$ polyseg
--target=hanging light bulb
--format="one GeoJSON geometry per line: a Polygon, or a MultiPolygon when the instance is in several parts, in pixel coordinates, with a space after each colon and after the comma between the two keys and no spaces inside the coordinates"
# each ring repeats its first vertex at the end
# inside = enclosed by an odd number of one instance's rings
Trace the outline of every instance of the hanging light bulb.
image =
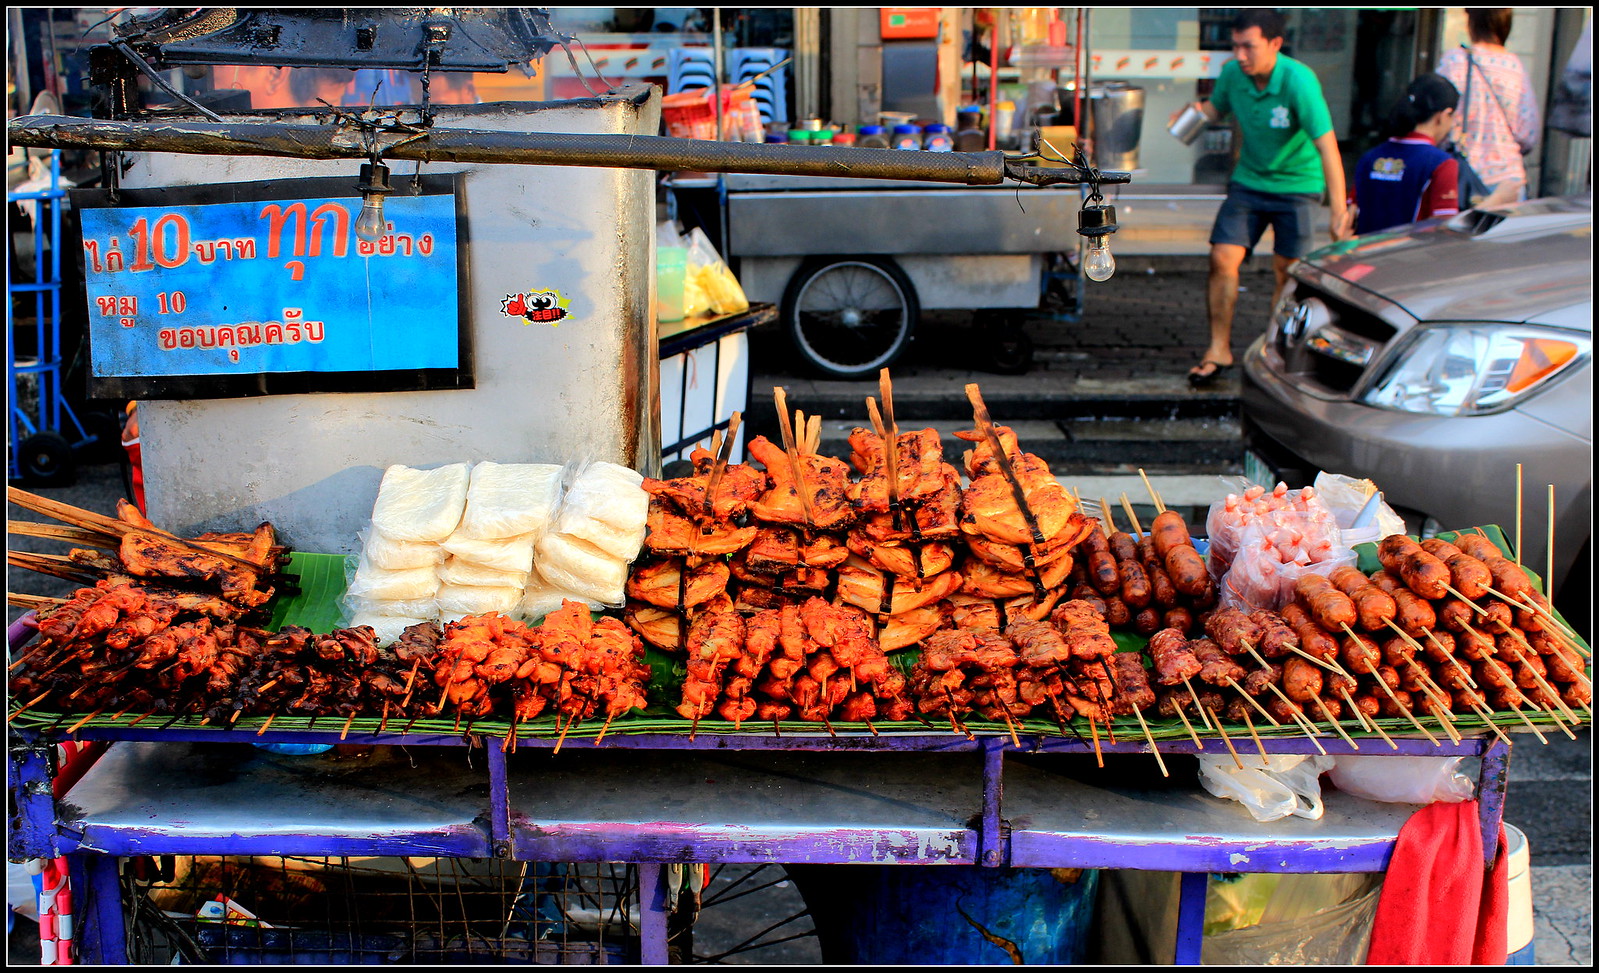
{"type": "Polygon", "coordinates": [[[372,162],[361,166],[359,189],[363,198],[362,207],[355,223],[354,232],[358,239],[374,245],[385,235],[384,196],[393,191],[389,183],[389,167],[374,158],[372,162]]]}
{"type": "Polygon", "coordinates": [[[1093,239],[1083,260],[1083,272],[1091,281],[1102,282],[1113,276],[1115,269],[1115,260],[1110,251],[1107,238],[1102,236],[1093,239]]]}
{"type": "Polygon", "coordinates": [[[1109,247],[1109,236],[1118,229],[1114,207],[1095,202],[1098,198],[1097,193],[1091,199],[1091,204],[1085,204],[1080,211],[1078,233],[1088,238],[1089,248],[1083,260],[1082,269],[1085,276],[1096,282],[1102,282],[1109,279],[1115,272],[1115,262],[1109,247]]]}

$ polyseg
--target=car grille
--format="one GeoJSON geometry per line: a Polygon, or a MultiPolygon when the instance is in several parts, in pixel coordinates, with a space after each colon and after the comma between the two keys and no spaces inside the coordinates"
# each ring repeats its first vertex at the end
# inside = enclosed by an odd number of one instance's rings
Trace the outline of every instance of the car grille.
{"type": "Polygon", "coordinates": [[[1376,314],[1333,296],[1301,280],[1297,282],[1294,301],[1276,322],[1274,338],[1276,349],[1282,358],[1284,371],[1314,384],[1327,393],[1346,396],[1356,386],[1396,332],[1393,327],[1376,314]]]}

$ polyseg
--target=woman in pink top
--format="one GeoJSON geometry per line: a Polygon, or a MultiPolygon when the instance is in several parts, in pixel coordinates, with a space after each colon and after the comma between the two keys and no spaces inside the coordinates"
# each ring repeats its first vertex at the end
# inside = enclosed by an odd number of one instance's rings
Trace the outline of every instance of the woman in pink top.
{"type": "Polygon", "coordinates": [[[1527,179],[1522,157],[1536,146],[1541,119],[1531,80],[1518,57],[1503,46],[1511,30],[1512,10],[1508,8],[1474,8],[1466,10],[1472,46],[1449,51],[1439,60],[1438,73],[1449,79],[1464,96],[1458,117],[1453,136],[1473,168],[1492,192],[1486,199],[1474,201],[1476,205],[1490,205],[1524,198],[1527,179]]]}

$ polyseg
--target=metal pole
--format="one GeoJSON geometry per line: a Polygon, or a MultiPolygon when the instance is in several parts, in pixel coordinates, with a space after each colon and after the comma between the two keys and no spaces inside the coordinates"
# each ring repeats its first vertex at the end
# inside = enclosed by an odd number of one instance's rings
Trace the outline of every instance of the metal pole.
{"type": "Polygon", "coordinates": [[[723,47],[720,8],[712,8],[713,26],[713,89],[712,94],[716,125],[716,137],[718,141],[724,140],[724,119],[725,109],[722,92],[723,70],[723,47]]]}
{"type": "MultiPolygon", "coordinates": [[[[886,149],[835,149],[720,142],[647,136],[506,132],[434,127],[422,136],[385,132],[377,137],[381,155],[389,159],[463,163],[496,163],[650,169],[666,171],[732,172],[937,181],[973,185],[999,185],[1005,180],[1004,153],[911,153],[886,149]]],[[[369,135],[339,126],[236,120],[220,124],[192,119],[150,122],[35,115],[12,119],[7,128],[13,145],[188,154],[367,160],[371,154],[369,135]]]]}
{"type": "MultiPolygon", "coordinates": [[[[989,100],[987,149],[994,150],[997,145],[998,66],[999,61],[1000,33],[999,29],[1001,17],[1006,16],[1004,8],[992,8],[994,12],[994,22],[990,38],[991,52],[989,82],[989,100]]],[[[974,15],[974,41],[976,36],[975,13],[974,15]]]]}

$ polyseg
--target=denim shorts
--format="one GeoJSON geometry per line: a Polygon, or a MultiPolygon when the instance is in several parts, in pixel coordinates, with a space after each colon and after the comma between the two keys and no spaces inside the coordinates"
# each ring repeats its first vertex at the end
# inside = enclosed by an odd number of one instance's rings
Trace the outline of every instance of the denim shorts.
{"type": "Polygon", "coordinates": [[[1274,253],[1284,258],[1299,259],[1315,248],[1315,210],[1320,205],[1321,194],[1278,194],[1261,192],[1230,184],[1227,195],[1217,214],[1209,240],[1211,244],[1229,244],[1241,246],[1252,253],[1268,225],[1274,230],[1274,253]]]}

